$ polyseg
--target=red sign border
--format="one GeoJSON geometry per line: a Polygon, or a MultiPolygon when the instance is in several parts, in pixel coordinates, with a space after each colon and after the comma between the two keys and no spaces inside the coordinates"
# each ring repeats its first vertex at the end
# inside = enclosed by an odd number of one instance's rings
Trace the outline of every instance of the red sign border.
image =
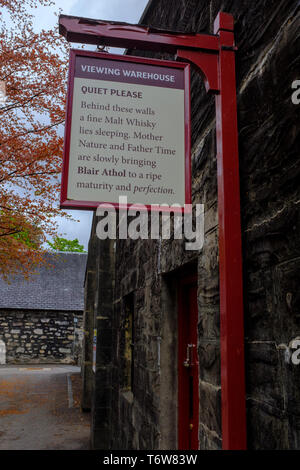
{"type": "MultiPolygon", "coordinates": [[[[61,188],[60,209],[95,210],[101,204],[102,207],[109,207],[113,206],[116,209],[127,209],[135,204],[134,203],[122,204],[105,201],[84,201],[69,199],[67,197],[69,171],[71,128],[74,84],[75,66],[76,56],[83,56],[128,62],[133,63],[139,63],[147,65],[154,65],[164,67],[180,69],[184,71],[184,91],[185,153],[185,205],[192,204],[191,189],[191,136],[190,73],[190,64],[185,62],[168,61],[156,59],[150,59],[134,56],[128,56],[74,49],[70,49],[70,54],[68,82],[65,127],[61,188]]],[[[170,208],[153,204],[154,205],[144,205],[148,211],[153,210],[167,212],[175,210],[170,206],[170,208]]],[[[184,211],[184,205],[180,210],[184,211]]]]}

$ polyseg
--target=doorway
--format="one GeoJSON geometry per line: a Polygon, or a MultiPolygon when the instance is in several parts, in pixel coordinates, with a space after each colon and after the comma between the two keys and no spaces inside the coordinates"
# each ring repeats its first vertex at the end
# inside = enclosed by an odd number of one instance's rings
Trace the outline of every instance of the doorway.
{"type": "Polygon", "coordinates": [[[197,276],[182,279],[179,283],[178,300],[178,448],[181,450],[197,450],[199,446],[198,430],[199,426],[199,366],[197,346],[198,332],[197,280],[197,276]]]}

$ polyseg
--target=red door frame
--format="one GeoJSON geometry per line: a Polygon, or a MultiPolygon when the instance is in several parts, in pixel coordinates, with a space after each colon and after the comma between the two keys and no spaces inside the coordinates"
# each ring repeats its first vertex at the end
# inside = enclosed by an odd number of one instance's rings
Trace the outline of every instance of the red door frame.
{"type": "Polygon", "coordinates": [[[216,95],[216,102],[218,185],[219,249],[220,293],[221,388],[222,394],[222,447],[227,450],[246,449],[246,414],[245,391],[244,340],[242,262],[240,205],[239,167],[236,92],[234,22],[232,15],[220,11],[215,21],[213,35],[175,33],[142,26],[61,15],[59,21],[60,33],[64,35],[68,41],[111,46],[177,53],[177,57],[190,61],[198,67],[204,76],[206,89],[216,95]]]}
{"type": "Polygon", "coordinates": [[[197,450],[199,447],[198,430],[199,422],[199,367],[197,345],[198,330],[197,285],[197,276],[180,279],[178,287],[178,446],[179,450],[197,450]],[[196,292],[192,292],[195,288],[196,292]]]}

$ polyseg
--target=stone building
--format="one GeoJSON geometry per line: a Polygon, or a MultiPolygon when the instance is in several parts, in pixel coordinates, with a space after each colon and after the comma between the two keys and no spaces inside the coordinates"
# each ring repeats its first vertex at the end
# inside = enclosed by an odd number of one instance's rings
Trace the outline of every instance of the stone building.
{"type": "MultiPolygon", "coordinates": [[[[196,431],[200,449],[218,449],[222,448],[218,238],[217,173],[214,97],[206,94],[201,78],[192,65],[191,86],[192,126],[192,204],[201,203],[205,205],[205,238],[203,247],[199,252],[186,251],[181,240],[98,240],[96,234],[97,217],[94,217],[87,262],[84,322],[85,334],[83,371],[84,381],[82,401],[83,407],[92,409],[92,443],[95,448],[118,449],[178,449],[183,433],[188,434],[179,404],[179,356],[185,321],[189,314],[195,336],[199,363],[196,388],[192,385],[187,393],[190,408],[182,412],[198,413],[196,431]]],[[[300,449],[300,365],[291,361],[293,340],[300,337],[299,306],[300,243],[299,238],[299,107],[292,103],[292,83],[299,78],[299,29],[300,9],[298,0],[285,1],[177,0],[150,0],[139,24],[183,32],[212,33],[214,20],[220,10],[231,14],[235,17],[236,59],[243,258],[247,440],[249,449],[300,449]]],[[[164,55],[128,50],[127,54],[161,58],[168,58],[164,55]]]]}
{"type": "Polygon", "coordinates": [[[21,276],[10,279],[9,284],[1,278],[0,283],[0,339],[2,347],[2,364],[51,363],[63,363],[76,364],[81,362],[82,336],[82,319],[84,304],[84,280],[87,255],[79,253],[61,253],[47,254],[47,264],[40,266],[32,277],[27,281],[21,276]]]}

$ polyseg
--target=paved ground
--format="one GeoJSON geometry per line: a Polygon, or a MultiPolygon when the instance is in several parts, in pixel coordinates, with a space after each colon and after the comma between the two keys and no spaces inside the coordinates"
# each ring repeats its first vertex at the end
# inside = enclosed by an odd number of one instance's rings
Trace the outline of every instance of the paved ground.
{"type": "Polygon", "coordinates": [[[22,366],[16,367],[0,366],[0,450],[88,450],[90,437],[90,414],[81,412],[80,405],[81,377],[79,368],[71,366],[57,366],[53,365],[35,366],[22,366]]]}

